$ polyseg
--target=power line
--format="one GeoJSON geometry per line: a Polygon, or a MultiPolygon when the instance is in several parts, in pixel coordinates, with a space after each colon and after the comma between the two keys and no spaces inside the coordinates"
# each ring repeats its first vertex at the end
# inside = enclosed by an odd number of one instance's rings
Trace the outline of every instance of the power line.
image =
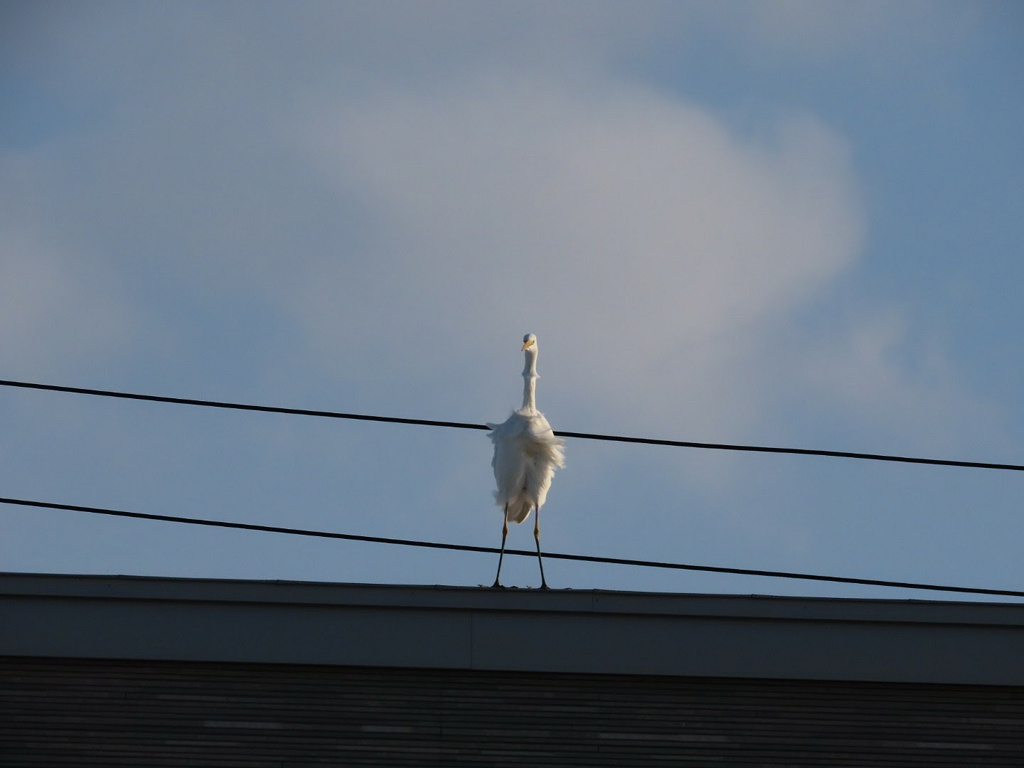
{"type": "MultiPolygon", "coordinates": [[[[489,430],[484,424],[348,413],[324,410],[316,410],[153,395],[6,380],[0,380],[0,386],[172,404],[267,413],[451,428],[481,430],[489,430]]],[[[969,468],[1017,471],[1024,471],[1024,464],[1014,464],[914,457],[885,454],[785,447],[699,442],[564,431],[554,431],[557,436],[572,438],[711,450],[798,455],[969,468]]]]}
{"type": "MultiPolygon", "coordinates": [[[[95,507],[0,497],[0,503],[27,507],[59,510],[143,520],[252,531],[403,546],[492,554],[499,554],[499,548],[362,535],[166,515],[132,512],[95,507]]],[[[933,584],[790,572],[701,565],[551,552],[543,555],[547,558],[584,562],[762,577],[814,581],[883,587],[1024,598],[1024,591],[938,585],[933,584]]],[[[534,551],[505,549],[505,554],[536,558],[534,551]]]]}
{"type": "Polygon", "coordinates": [[[0,380],[0,386],[4,386],[47,391],[89,395],[94,396],[202,407],[327,418],[355,420],[467,429],[488,430],[486,425],[457,422],[356,414],[331,411],[293,408],[163,396],[45,384],[5,380],[0,380]]]}

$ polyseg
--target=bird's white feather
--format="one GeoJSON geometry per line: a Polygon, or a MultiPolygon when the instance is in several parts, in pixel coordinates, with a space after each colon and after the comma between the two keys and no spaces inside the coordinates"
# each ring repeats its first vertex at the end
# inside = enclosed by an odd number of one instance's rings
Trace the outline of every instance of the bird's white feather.
{"type": "Polygon", "coordinates": [[[556,469],[564,466],[563,440],[555,436],[546,418],[539,411],[522,409],[514,413],[501,425],[488,425],[492,430],[490,435],[495,447],[492,463],[497,485],[495,499],[498,506],[507,508],[506,517],[509,522],[521,523],[528,517],[531,509],[543,507],[556,469]]]}
{"type": "Polygon", "coordinates": [[[555,436],[548,421],[535,405],[536,359],[537,355],[536,338],[530,333],[524,341],[526,364],[523,374],[525,382],[523,407],[501,424],[487,424],[495,448],[492,463],[497,486],[495,499],[498,506],[506,509],[506,521],[520,523],[527,519],[532,508],[540,509],[544,504],[556,469],[565,466],[563,446],[564,440],[555,436]]]}

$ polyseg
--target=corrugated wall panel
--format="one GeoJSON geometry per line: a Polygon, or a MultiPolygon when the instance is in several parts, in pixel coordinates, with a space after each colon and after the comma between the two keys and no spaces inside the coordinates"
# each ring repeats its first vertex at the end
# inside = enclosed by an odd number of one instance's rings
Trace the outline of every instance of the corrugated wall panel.
{"type": "Polygon", "coordinates": [[[441,765],[612,766],[692,763],[731,766],[1024,766],[1024,689],[1013,687],[888,684],[328,667],[0,658],[0,764],[5,766],[66,765],[312,766],[441,765]]]}

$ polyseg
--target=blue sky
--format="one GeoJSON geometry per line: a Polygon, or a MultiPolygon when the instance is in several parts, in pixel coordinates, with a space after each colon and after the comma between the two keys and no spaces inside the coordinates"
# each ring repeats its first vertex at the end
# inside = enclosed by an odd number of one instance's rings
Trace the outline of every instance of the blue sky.
{"type": "MultiPolygon", "coordinates": [[[[1016,2],[779,2],[751,3],[2,3],[0,12],[0,378],[179,396],[478,423],[502,420],[521,398],[519,340],[530,330],[540,338],[538,403],[556,429],[1022,463],[1024,161],[1024,12],[1016,2]]],[[[0,389],[0,496],[145,512],[497,546],[501,515],[491,502],[490,444],[483,433],[227,412],[0,389]]],[[[544,546],[553,551],[1022,590],[1019,544],[1024,534],[1020,474],[570,441],[543,514],[544,546]]],[[[475,585],[493,580],[494,558],[221,531],[2,507],[0,558],[3,570],[475,585]]],[[[553,587],[891,597],[922,596],[911,592],[551,562],[546,572],[553,587]]],[[[539,584],[535,562],[513,557],[502,580],[522,587],[539,584]]],[[[509,546],[531,548],[530,525],[510,531],[509,546]]]]}

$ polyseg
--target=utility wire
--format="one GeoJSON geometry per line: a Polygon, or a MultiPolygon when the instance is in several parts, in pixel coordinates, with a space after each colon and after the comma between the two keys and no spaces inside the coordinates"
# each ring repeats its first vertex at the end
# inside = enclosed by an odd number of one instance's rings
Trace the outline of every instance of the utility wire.
{"type": "Polygon", "coordinates": [[[68,393],[114,398],[224,409],[329,418],[469,429],[488,430],[486,425],[446,421],[439,421],[409,418],[377,416],[328,411],[248,404],[220,401],[173,397],[35,383],[4,380],[0,380],[0,386],[68,393]]]}
{"type": "MultiPolygon", "coordinates": [[[[0,386],[183,405],[258,412],[451,428],[464,429],[489,430],[484,424],[346,413],[333,411],[304,409],[163,396],[6,380],[0,380],[0,386]]],[[[1024,465],[1017,464],[969,461],[815,449],[697,442],[564,431],[555,431],[555,435],[571,438],[726,451],[767,453],[827,457],[970,468],[1018,471],[1024,471],[1024,465]]]]}
{"type": "MultiPolygon", "coordinates": [[[[51,509],[144,520],[332,539],[336,539],[392,545],[494,554],[499,554],[499,548],[372,536],[176,516],[132,512],[87,506],[64,504],[0,497],[0,503],[27,507],[51,509]]],[[[543,554],[546,558],[596,563],[787,579],[802,580],[896,588],[1024,598],[1024,591],[937,585],[932,584],[789,572],[700,565],[550,552],[543,554]]],[[[504,554],[531,557],[537,556],[534,551],[506,549],[504,554]]]]}

